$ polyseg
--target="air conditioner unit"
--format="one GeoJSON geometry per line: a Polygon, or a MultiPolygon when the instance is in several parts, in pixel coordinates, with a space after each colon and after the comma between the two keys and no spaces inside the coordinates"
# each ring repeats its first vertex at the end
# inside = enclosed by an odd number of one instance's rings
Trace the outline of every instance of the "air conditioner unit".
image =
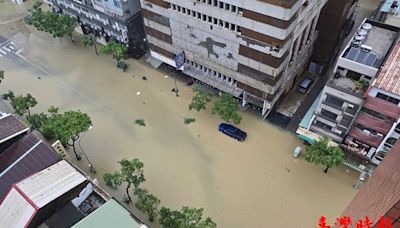
{"type": "Polygon", "coordinates": [[[370,46],[369,46],[362,44],[360,47],[362,51],[367,52],[368,52],[372,51],[372,47],[370,46]]]}
{"type": "Polygon", "coordinates": [[[352,108],[351,109],[355,107],[353,104],[348,104],[348,108],[352,108]]]}
{"type": "Polygon", "coordinates": [[[339,134],[340,136],[343,132],[337,129],[336,129],[331,130],[335,133],[339,134]]]}
{"type": "Polygon", "coordinates": [[[363,132],[363,134],[368,135],[368,136],[372,134],[371,133],[369,130],[364,129],[363,132]]]}

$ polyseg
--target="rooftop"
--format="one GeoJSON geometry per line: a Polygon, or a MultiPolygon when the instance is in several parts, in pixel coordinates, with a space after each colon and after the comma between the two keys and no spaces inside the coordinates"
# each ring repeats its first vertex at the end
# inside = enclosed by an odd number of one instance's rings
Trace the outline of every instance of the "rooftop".
{"type": "Polygon", "coordinates": [[[362,96],[366,89],[366,87],[364,86],[358,81],[350,77],[342,76],[338,75],[340,74],[335,74],[335,76],[328,81],[328,85],[332,87],[337,88],[350,94],[352,94],[356,96],[362,96]]]}
{"type": "Polygon", "coordinates": [[[6,141],[14,136],[18,135],[24,132],[27,132],[29,129],[24,123],[17,119],[14,115],[6,114],[1,114],[0,117],[0,143],[2,143],[6,141]]]}
{"type": "Polygon", "coordinates": [[[136,221],[130,212],[113,199],[111,199],[99,208],[90,214],[72,227],[73,228],[78,228],[101,227],[122,227],[139,228],[143,228],[147,226],[142,225],[136,221]]]}
{"type": "Polygon", "coordinates": [[[396,95],[400,95],[400,39],[399,39],[390,54],[383,66],[376,79],[373,85],[375,87],[386,91],[396,95]]]}
{"type": "Polygon", "coordinates": [[[73,189],[88,179],[82,175],[67,162],[63,160],[15,184],[9,192],[0,206],[0,227],[22,227],[28,225],[39,210],[62,195],[73,189]]]}
{"type": "Polygon", "coordinates": [[[360,27],[348,45],[342,56],[343,58],[363,64],[372,67],[377,68],[381,65],[393,43],[396,38],[397,31],[390,26],[386,26],[378,22],[366,20],[360,27]],[[367,50],[362,47],[364,46],[372,48],[372,50],[367,50]]]}
{"type": "Polygon", "coordinates": [[[4,197],[14,183],[15,183],[58,162],[59,158],[52,148],[43,142],[31,133],[29,133],[16,142],[2,153],[0,156],[0,201],[4,197]]]}

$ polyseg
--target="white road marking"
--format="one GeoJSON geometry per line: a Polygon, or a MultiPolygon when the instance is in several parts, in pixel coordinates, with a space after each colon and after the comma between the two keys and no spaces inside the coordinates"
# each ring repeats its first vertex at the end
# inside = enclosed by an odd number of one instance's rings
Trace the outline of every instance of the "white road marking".
{"type": "Polygon", "coordinates": [[[0,53],[1,52],[6,55],[7,53],[4,51],[0,49],[0,53]]]}
{"type": "Polygon", "coordinates": [[[3,47],[3,49],[9,52],[11,52],[11,50],[6,47],[3,47]]]}
{"type": "Polygon", "coordinates": [[[16,49],[11,45],[8,46],[8,47],[13,50],[16,49]]]}

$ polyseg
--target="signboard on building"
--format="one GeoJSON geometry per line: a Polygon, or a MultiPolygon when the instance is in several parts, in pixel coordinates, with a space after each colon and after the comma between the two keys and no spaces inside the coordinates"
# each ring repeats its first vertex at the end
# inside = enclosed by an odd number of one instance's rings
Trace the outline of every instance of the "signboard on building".
{"type": "Polygon", "coordinates": [[[175,60],[176,70],[180,70],[184,64],[184,57],[185,57],[183,52],[179,52],[181,53],[177,53],[175,57],[175,60]]]}

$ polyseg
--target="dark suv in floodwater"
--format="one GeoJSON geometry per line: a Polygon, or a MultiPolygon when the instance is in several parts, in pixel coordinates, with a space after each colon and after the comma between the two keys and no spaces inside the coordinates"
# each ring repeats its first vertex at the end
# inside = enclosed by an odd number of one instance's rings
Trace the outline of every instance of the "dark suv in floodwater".
{"type": "Polygon", "coordinates": [[[221,123],[218,128],[219,131],[239,141],[243,141],[246,139],[247,135],[247,133],[239,129],[232,125],[224,123],[221,123]]]}

